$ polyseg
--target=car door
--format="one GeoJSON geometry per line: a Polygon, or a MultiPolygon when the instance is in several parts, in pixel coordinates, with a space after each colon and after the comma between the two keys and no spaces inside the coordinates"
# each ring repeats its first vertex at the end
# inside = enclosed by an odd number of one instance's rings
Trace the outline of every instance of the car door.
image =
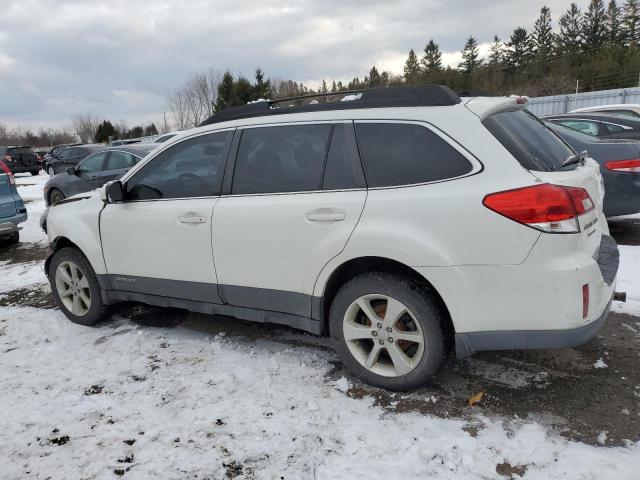
{"type": "Polygon", "coordinates": [[[104,151],[90,155],[75,167],[75,173],[68,176],[65,195],[69,196],[93,190],[98,187],[96,179],[98,174],[104,167],[108,152],[104,151]]]}
{"type": "Polygon", "coordinates": [[[189,137],[161,152],[124,182],[125,195],[123,203],[106,204],[100,218],[101,236],[104,258],[112,288],[151,295],[220,304],[212,248],[211,218],[218,198],[233,131],[227,130],[189,137]]]}
{"type": "Polygon", "coordinates": [[[128,152],[112,150],[109,155],[104,170],[97,172],[96,179],[96,184],[98,188],[109,181],[115,180],[121,177],[139,161],[139,158],[128,152]]]}
{"type": "Polygon", "coordinates": [[[72,160],[72,158],[76,149],[73,147],[69,147],[61,151],[56,160],[52,163],[54,170],[55,174],[63,172],[70,166],[75,166],[75,164],[72,160]]]}
{"type": "Polygon", "coordinates": [[[226,177],[222,195],[214,213],[213,244],[216,266],[224,299],[231,305],[309,316],[314,285],[318,275],[327,262],[343,250],[361,215],[367,194],[356,145],[352,122],[334,123],[286,124],[239,129],[240,138],[226,177]]]}

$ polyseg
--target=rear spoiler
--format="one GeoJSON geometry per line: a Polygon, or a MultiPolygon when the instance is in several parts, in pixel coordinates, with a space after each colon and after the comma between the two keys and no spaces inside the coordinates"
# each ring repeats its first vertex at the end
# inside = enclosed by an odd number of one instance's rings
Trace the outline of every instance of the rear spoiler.
{"type": "Polygon", "coordinates": [[[484,120],[489,117],[497,113],[509,111],[525,109],[528,101],[528,97],[518,96],[513,95],[509,97],[478,97],[470,98],[465,103],[465,107],[480,118],[480,120],[484,120]]]}

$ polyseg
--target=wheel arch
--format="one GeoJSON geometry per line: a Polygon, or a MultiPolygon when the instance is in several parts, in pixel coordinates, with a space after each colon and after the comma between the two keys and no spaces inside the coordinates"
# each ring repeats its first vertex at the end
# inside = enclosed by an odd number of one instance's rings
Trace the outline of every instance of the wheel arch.
{"type": "Polygon", "coordinates": [[[445,335],[447,351],[453,351],[455,344],[455,328],[448,308],[442,296],[431,282],[417,271],[403,263],[389,258],[372,256],[353,258],[343,263],[333,270],[324,285],[317,307],[317,316],[321,322],[321,330],[323,335],[328,335],[328,329],[329,313],[332,301],[342,285],[355,276],[364,273],[376,271],[403,275],[433,292],[437,302],[442,311],[444,320],[442,327],[445,335]]]}
{"type": "Polygon", "coordinates": [[[45,261],[44,266],[45,275],[49,276],[49,269],[52,258],[54,253],[60,249],[69,247],[74,248],[84,255],[84,254],[79,246],[66,237],[62,236],[56,238],[50,243],[48,255],[45,261]]]}

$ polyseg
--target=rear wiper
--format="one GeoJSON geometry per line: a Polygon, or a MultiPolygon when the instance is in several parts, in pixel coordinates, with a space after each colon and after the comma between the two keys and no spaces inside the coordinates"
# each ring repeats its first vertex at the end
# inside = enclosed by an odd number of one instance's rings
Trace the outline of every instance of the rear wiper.
{"type": "Polygon", "coordinates": [[[569,156],[562,164],[561,167],[564,168],[564,167],[579,163],[584,163],[584,161],[588,155],[588,150],[584,150],[578,154],[569,156]]]}

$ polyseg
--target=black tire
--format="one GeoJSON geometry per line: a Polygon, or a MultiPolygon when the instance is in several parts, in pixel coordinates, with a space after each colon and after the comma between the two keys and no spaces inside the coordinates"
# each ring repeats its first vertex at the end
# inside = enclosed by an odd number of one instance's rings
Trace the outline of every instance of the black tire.
{"type": "Polygon", "coordinates": [[[0,246],[2,247],[6,247],[14,245],[18,243],[19,243],[19,232],[12,232],[11,234],[0,237],[0,246]]]}
{"type": "Polygon", "coordinates": [[[65,199],[66,197],[62,191],[57,188],[52,188],[50,192],[49,193],[49,205],[53,205],[52,204],[65,199]]]}
{"type": "Polygon", "coordinates": [[[94,271],[87,259],[80,251],[74,248],[68,247],[59,250],[55,252],[52,258],[49,269],[49,279],[52,291],[56,304],[60,309],[72,322],[86,326],[92,326],[108,318],[109,314],[109,307],[103,303],[102,299],[101,290],[94,271]],[[74,263],[81,271],[88,281],[90,294],[91,303],[86,313],[80,316],[72,313],[65,305],[62,301],[57,290],[55,276],[59,265],[65,261],[74,263]]]}
{"type": "Polygon", "coordinates": [[[30,172],[32,176],[38,176],[40,172],[40,170],[33,170],[30,172]]]}
{"type": "Polygon", "coordinates": [[[366,383],[390,390],[410,390],[424,385],[431,381],[439,369],[445,353],[445,342],[442,327],[444,316],[437,302],[435,293],[405,276],[383,272],[372,272],[356,276],[343,285],[336,295],[331,305],[329,321],[330,333],[342,362],[349,371],[366,383]],[[353,302],[363,296],[373,294],[385,295],[401,302],[411,313],[419,325],[423,333],[424,350],[418,364],[409,372],[400,376],[384,376],[371,371],[359,362],[352,354],[344,339],[343,324],[347,310],[353,302]]]}

